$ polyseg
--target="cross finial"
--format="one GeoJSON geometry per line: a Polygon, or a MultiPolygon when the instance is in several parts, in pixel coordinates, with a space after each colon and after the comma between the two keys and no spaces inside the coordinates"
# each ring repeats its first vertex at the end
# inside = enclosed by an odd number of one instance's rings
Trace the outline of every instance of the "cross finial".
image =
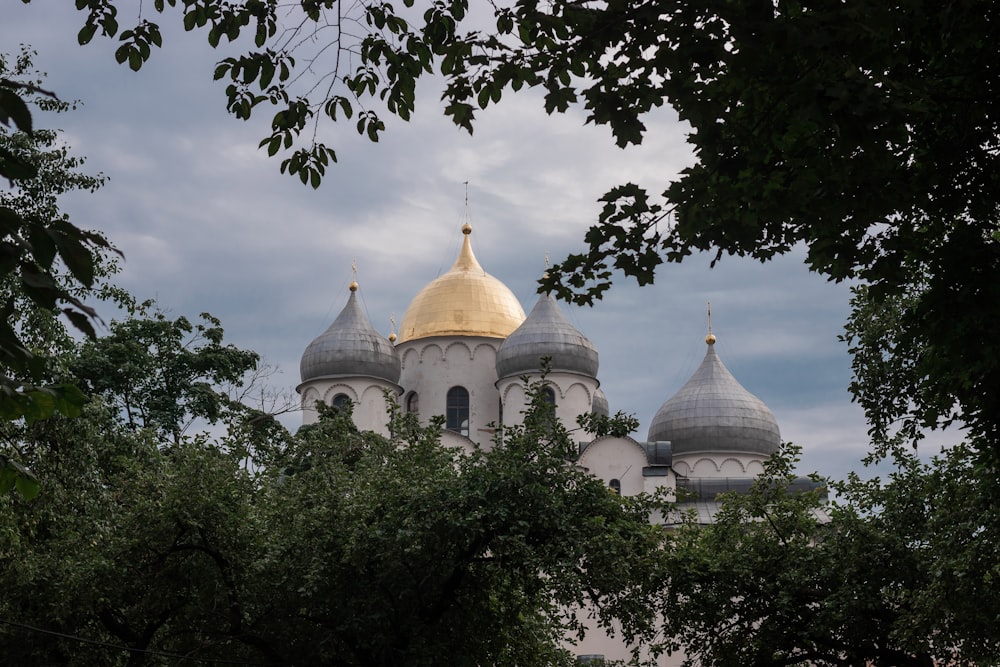
{"type": "Polygon", "coordinates": [[[712,333],[711,316],[711,304],[708,300],[707,306],[708,333],[705,340],[708,345],[712,345],[715,343],[716,339],[715,335],[712,333]]]}
{"type": "Polygon", "coordinates": [[[357,268],[356,259],[352,259],[351,267],[352,271],[352,280],[349,286],[350,292],[356,292],[358,288],[357,277],[357,268]]]}
{"type": "Polygon", "coordinates": [[[465,219],[466,223],[470,222],[469,203],[469,181],[467,180],[463,182],[465,187],[465,219]]]}

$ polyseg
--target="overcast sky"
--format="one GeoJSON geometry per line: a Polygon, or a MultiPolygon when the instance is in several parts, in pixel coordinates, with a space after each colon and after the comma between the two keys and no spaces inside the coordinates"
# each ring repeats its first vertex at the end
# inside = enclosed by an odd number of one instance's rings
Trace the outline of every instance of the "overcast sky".
{"type": "MultiPolygon", "coordinates": [[[[433,84],[418,90],[418,110],[411,123],[392,122],[379,145],[358,138],[351,123],[337,129],[334,141],[340,160],[316,192],[279,173],[279,163],[255,147],[267,131],[267,112],[246,124],[225,114],[224,86],[211,81],[214,65],[222,56],[205,45],[204,35],[168,30],[163,47],[139,74],[114,63],[114,42],[98,38],[86,48],[75,43],[83,15],[61,0],[36,0],[29,5],[5,2],[0,27],[2,51],[13,54],[23,42],[38,50],[37,65],[49,74],[47,85],[65,99],[79,99],[85,104],[72,114],[35,120],[39,125],[62,128],[75,153],[86,156],[88,171],[105,173],[110,183],[97,193],[67,197],[62,205],[78,226],[104,231],[128,260],[118,282],[140,298],[154,298],[172,314],[194,316],[205,310],[221,318],[231,342],[255,350],[281,371],[272,381],[283,388],[297,385],[300,352],[327,327],[345,303],[356,259],[361,300],[374,326],[388,335],[392,313],[398,323],[417,290],[451,266],[460,246],[467,180],[474,250],[485,269],[508,285],[529,312],[547,252],[554,261],[583,248],[583,233],[597,219],[597,198],[615,184],[633,181],[657,191],[691,160],[683,128],[668,110],[651,117],[644,146],[624,151],[615,147],[607,128],[585,127],[580,112],[548,117],[536,96],[519,94],[480,114],[474,137],[455,128],[442,115],[433,84]]],[[[594,342],[600,353],[600,379],[612,409],[634,414],[642,422],[636,438],[642,442],[656,409],[682,386],[703,358],[708,300],[719,354],[738,380],[773,409],[784,437],[806,448],[801,469],[839,477],[858,467],[867,442],[863,417],[846,392],[851,375],[846,346],[837,339],[848,311],[849,290],[808,272],[799,253],[763,264],[728,257],[712,270],[705,255],[659,269],[656,286],[640,288],[622,279],[594,309],[562,306],[572,322],[594,342]]]]}

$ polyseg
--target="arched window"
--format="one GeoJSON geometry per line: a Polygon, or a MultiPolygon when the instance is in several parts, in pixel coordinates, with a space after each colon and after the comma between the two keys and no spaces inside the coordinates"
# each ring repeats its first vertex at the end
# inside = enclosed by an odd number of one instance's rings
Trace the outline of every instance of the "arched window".
{"type": "Polygon", "coordinates": [[[556,395],[554,389],[550,386],[543,386],[541,390],[541,398],[546,405],[545,420],[545,429],[548,435],[552,435],[553,427],[557,422],[556,411],[556,395]]]}
{"type": "Polygon", "coordinates": [[[447,429],[468,437],[469,433],[469,393],[464,387],[456,386],[448,390],[446,402],[446,427],[447,429]]]}
{"type": "Polygon", "coordinates": [[[352,402],[349,396],[343,393],[339,393],[334,396],[331,402],[331,406],[337,411],[339,412],[347,410],[351,407],[352,402]]]}
{"type": "Polygon", "coordinates": [[[407,413],[419,414],[419,397],[417,393],[412,391],[407,394],[405,402],[405,409],[407,413]]]}
{"type": "Polygon", "coordinates": [[[556,406],[556,397],[555,392],[552,388],[548,386],[544,386],[542,389],[542,394],[545,401],[548,405],[556,406]]]}
{"type": "Polygon", "coordinates": [[[612,491],[621,496],[621,483],[619,479],[611,479],[609,483],[609,487],[610,487],[612,491]]]}

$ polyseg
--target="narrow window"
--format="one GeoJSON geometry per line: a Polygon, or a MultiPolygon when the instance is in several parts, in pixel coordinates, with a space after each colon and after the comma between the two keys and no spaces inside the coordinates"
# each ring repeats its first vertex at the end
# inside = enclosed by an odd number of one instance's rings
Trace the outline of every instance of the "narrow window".
{"type": "Polygon", "coordinates": [[[621,496],[621,484],[619,479],[611,479],[609,483],[609,487],[610,487],[612,491],[621,496]]]}
{"type": "Polygon", "coordinates": [[[557,422],[556,413],[556,398],[555,391],[549,386],[543,386],[541,397],[546,405],[545,420],[545,429],[548,435],[553,435],[554,426],[557,422]]]}
{"type": "Polygon", "coordinates": [[[550,386],[546,386],[542,388],[543,397],[546,403],[555,407],[556,405],[556,396],[554,391],[550,386]]]}
{"type": "Polygon", "coordinates": [[[459,385],[448,390],[446,404],[446,428],[468,437],[469,433],[469,394],[467,390],[459,385]]]}
{"type": "Polygon", "coordinates": [[[405,408],[407,413],[419,414],[419,395],[415,392],[411,391],[407,396],[405,404],[405,408]]]}

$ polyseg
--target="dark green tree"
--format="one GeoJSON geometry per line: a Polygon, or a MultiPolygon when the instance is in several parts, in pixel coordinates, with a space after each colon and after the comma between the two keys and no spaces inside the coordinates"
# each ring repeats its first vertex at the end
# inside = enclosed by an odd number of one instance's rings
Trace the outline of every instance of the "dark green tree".
{"type": "Polygon", "coordinates": [[[833,485],[840,497],[832,503],[823,494],[796,492],[792,486],[796,449],[786,447],[769,465],[748,495],[726,495],[714,525],[700,526],[690,519],[672,531],[662,564],[662,598],[658,609],[665,621],[665,633],[673,638],[673,648],[683,647],[688,665],[777,667],[784,665],[885,665],[917,667],[991,664],[1000,648],[995,619],[999,611],[995,560],[988,555],[997,545],[997,512],[988,505],[996,498],[996,484],[968,447],[957,447],[927,464],[906,451],[898,452],[898,469],[885,480],[853,478],[833,485]]]}
{"type": "Polygon", "coordinates": [[[94,396],[80,417],[5,424],[4,435],[45,482],[44,493],[29,501],[11,493],[0,500],[0,578],[10,583],[0,601],[0,648],[8,660],[27,664],[132,665],[177,664],[182,657],[272,665],[573,664],[563,640],[581,629],[574,608],[589,604],[606,625],[617,619],[636,640],[656,632],[648,613],[648,581],[664,533],[648,523],[648,501],[620,498],[571,462],[575,449],[567,433],[551,421],[551,406],[539,397],[524,426],[505,430],[491,451],[463,454],[440,445],[440,423],[420,428],[412,418],[393,414],[390,438],[356,429],[348,412],[324,410],[319,421],[291,436],[272,420],[266,430],[245,428],[256,413],[232,408],[221,410],[227,433],[215,436],[173,428],[193,414],[207,415],[189,390],[202,383],[219,396],[229,370],[246,361],[246,355],[210,338],[187,348],[182,336],[160,335],[156,346],[129,346],[136,332],[170,329],[185,333],[189,325],[155,316],[116,326],[106,339],[82,343],[65,365],[94,396]],[[96,386],[114,365],[129,369],[127,375],[96,386]],[[130,419],[126,404],[143,417],[130,419]]]}
{"type": "Polygon", "coordinates": [[[868,297],[874,308],[891,308],[893,300],[914,299],[911,342],[940,359],[931,379],[940,403],[951,399],[955,409],[925,412],[931,427],[957,417],[978,437],[977,445],[991,452],[1000,438],[1000,312],[1000,224],[998,76],[992,46],[1000,36],[991,3],[770,2],[622,0],[491,3],[488,12],[470,12],[468,0],[341,3],[331,0],[302,0],[286,10],[277,0],[164,0],[143,6],[136,23],[120,30],[116,0],[82,0],[81,44],[100,34],[119,39],[116,58],[137,71],[162,40],[157,18],[177,11],[186,30],[204,30],[211,45],[248,38],[254,46],[217,64],[215,76],[225,82],[228,109],[239,118],[249,118],[263,106],[274,108],[269,134],[260,143],[271,154],[291,150],[281,167],[316,187],[335,154],[317,132],[324,121],[357,117],[357,130],[376,141],[384,126],[380,111],[408,119],[415,107],[417,81],[430,73],[444,76],[443,107],[458,125],[472,131],[476,112],[500,101],[503,95],[529,86],[543,90],[545,110],[553,114],[582,104],[589,122],[608,126],[620,147],[642,142],[651,110],[670,105],[686,125],[696,161],[677,180],[650,193],[642,184],[620,184],[604,195],[598,221],[586,235],[587,249],[550,269],[542,288],[588,304],[609,288],[615,269],[648,284],[663,261],[680,261],[698,250],[766,259],[804,243],[810,267],[834,280],[854,279],[870,286],[868,297]]]}
{"type": "Polygon", "coordinates": [[[124,424],[132,430],[151,429],[159,436],[177,442],[191,423],[199,419],[211,424],[218,422],[232,410],[239,410],[243,407],[233,400],[230,388],[238,387],[259,364],[259,355],[223,343],[224,332],[218,319],[207,313],[201,314],[201,322],[193,323],[184,316],[171,320],[151,302],[136,305],[129,319],[111,323],[108,334],[84,343],[74,356],[69,368],[82,390],[91,396],[100,396],[117,410],[124,424]]]}
{"type": "Polygon", "coordinates": [[[986,340],[993,326],[989,304],[974,310],[967,321],[955,321],[931,310],[931,303],[945,296],[928,294],[932,289],[929,279],[918,270],[906,292],[893,298],[885,298],[878,294],[877,287],[862,285],[854,289],[851,314],[842,337],[848,343],[854,372],[851,392],[867,414],[874,455],[888,456],[898,442],[916,446],[930,429],[955,425],[965,431],[965,436],[978,450],[991,451],[995,442],[991,425],[995,418],[992,409],[994,381],[993,359],[987,358],[993,342],[986,340]],[[931,333],[942,342],[935,346],[927,344],[931,333]],[[975,323],[979,329],[963,329],[975,323]]]}
{"type": "MultiPolygon", "coordinates": [[[[95,311],[83,301],[91,292],[114,298],[115,293],[103,280],[116,269],[109,243],[101,235],[76,228],[58,208],[57,196],[72,190],[95,191],[103,182],[102,176],[90,176],[80,171],[84,159],[73,156],[54,131],[34,127],[30,106],[49,112],[66,111],[72,107],[40,88],[41,83],[31,64],[31,52],[25,49],[15,57],[0,54],[0,175],[9,185],[0,191],[0,399],[0,420],[38,420],[56,413],[77,414],[85,398],[78,388],[61,380],[57,369],[52,368],[49,360],[71,342],[58,315],[64,315],[73,326],[92,336],[95,311]]],[[[38,490],[33,476],[19,461],[0,451],[0,493],[16,485],[21,492],[30,495],[38,490]]]]}
{"type": "Polygon", "coordinates": [[[135,319],[114,324],[106,337],[74,343],[52,360],[66,382],[88,389],[89,399],[78,416],[55,415],[43,420],[11,420],[0,424],[2,451],[13,451],[38,477],[44,491],[32,500],[8,494],[0,511],[0,576],[6,582],[0,610],[0,643],[8,660],[39,664],[173,664],[182,656],[170,650],[182,640],[172,638],[176,630],[191,645],[190,637],[223,636],[232,631],[235,575],[230,568],[247,565],[245,541],[258,539],[253,502],[255,479],[246,468],[246,450],[255,441],[243,440],[237,448],[209,438],[203,431],[186,438],[181,433],[189,418],[201,418],[207,423],[224,417],[240,428],[255,411],[230,405],[224,391],[255,366],[257,355],[223,344],[221,325],[208,315],[197,328],[181,317],[174,321],[139,307],[135,319]],[[154,396],[148,388],[154,381],[159,391],[154,396]]]}

